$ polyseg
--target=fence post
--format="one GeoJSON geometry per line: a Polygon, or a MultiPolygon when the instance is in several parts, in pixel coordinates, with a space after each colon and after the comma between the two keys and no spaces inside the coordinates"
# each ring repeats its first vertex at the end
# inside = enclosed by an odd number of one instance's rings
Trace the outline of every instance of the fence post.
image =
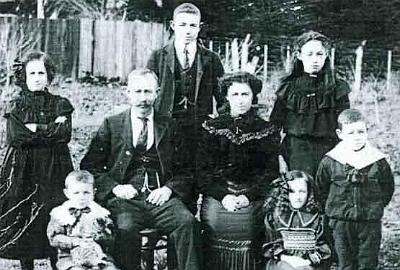
{"type": "Polygon", "coordinates": [[[234,72],[239,71],[239,55],[238,42],[237,38],[235,38],[232,43],[231,50],[232,48],[232,71],[234,72]]]}
{"type": "Polygon", "coordinates": [[[44,0],[37,0],[37,18],[40,19],[44,19],[44,0]]]}
{"type": "Polygon", "coordinates": [[[228,40],[225,45],[225,66],[228,66],[229,62],[230,54],[230,44],[228,40]]]}
{"type": "Polygon", "coordinates": [[[242,44],[241,49],[241,71],[246,71],[246,69],[248,62],[248,54],[250,39],[250,34],[247,34],[245,39],[242,44]]]}
{"type": "Polygon", "coordinates": [[[334,71],[335,67],[335,48],[331,48],[330,60],[331,70],[334,71]]]}
{"type": "Polygon", "coordinates": [[[264,82],[268,81],[267,80],[268,74],[268,45],[264,45],[264,55],[263,70],[263,74],[264,82]]]}
{"type": "Polygon", "coordinates": [[[289,44],[286,48],[286,58],[285,69],[286,73],[289,73],[290,71],[290,62],[291,58],[290,48],[289,44]]]}
{"type": "Polygon", "coordinates": [[[366,43],[366,40],[364,40],[361,44],[356,50],[356,59],[355,74],[355,78],[353,86],[353,92],[355,96],[357,96],[361,88],[362,68],[363,49],[366,43]]]}
{"type": "Polygon", "coordinates": [[[386,87],[387,91],[391,90],[390,89],[391,81],[391,74],[392,58],[392,50],[389,50],[388,52],[387,59],[388,57],[387,64],[387,70],[386,87]]]}
{"type": "Polygon", "coordinates": [[[80,34],[79,45],[79,65],[78,78],[86,72],[93,73],[94,53],[93,54],[94,46],[94,35],[93,37],[94,32],[93,27],[94,29],[94,21],[87,19],[80,19],[79,23],[80,25],[79,36],[80,34]]]}
{"type": "Polygon", "coordinates": [[[209,42],[209,48],[212,52],[213,50],[213,42],[211,39],[209,42]]]}

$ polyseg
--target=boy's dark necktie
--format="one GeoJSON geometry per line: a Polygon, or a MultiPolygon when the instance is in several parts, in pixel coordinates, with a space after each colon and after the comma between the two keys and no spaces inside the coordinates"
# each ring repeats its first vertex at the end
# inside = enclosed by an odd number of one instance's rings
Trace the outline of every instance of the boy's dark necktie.
{"type": "Polygon", "coordinates": [[[143,127],[141,131],[137,140],[136,149],[142,152],[146,151],[147,146],[148,132],[148,128],[147,123],[148,119],[145,117],[138,117],[142,122],[143,123],[143,127]]]}
{"type": "Polygon", "coordinates": [[[189,52],[187,47],[186,45],[183,52],[184,54],[184,58],[183,69],[186,70],[190,68],[189,56],[189,52]]]}
{"type": "Polygon", "coordinates": [[[81,218],[79,217],[83,214],[81,213],[90,213],[91,211],[92,210],[88,207],[87,207],[80,209],[73,207],[72,207],[68,209],[70,214],[74,216],[76,218],[81,218]]]}

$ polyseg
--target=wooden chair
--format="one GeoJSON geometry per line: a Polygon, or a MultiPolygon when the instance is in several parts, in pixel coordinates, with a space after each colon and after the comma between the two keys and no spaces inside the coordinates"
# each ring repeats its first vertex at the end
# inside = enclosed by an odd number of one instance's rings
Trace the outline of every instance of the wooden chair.
{"type": "Polygon", "coordinates": [[[167,249],[167,264],[168,270],[172,270],[176,269],[175,249],[172,242],[168,240],[167,235],[161,235],[157,229],[151,228],[145,228],[138,233],[142,236],[141,257],[141,261],[142,269],[147,270],[154,270],[154,259],[155,259],[154,255],[156,250],[160,250],[167,249]],[[160,240],[164,240],[165,244],[157,245],[160,240]]]}

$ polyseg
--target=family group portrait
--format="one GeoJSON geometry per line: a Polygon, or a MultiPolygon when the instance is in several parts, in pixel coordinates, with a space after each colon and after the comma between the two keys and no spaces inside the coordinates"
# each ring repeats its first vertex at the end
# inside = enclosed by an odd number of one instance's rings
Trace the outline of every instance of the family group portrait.
{"type": "Polygon", "coordinates": [[[20,270],[391,270],[400,268],[400,0],[214,0],[0,0],[0,269],[20,270]]]}

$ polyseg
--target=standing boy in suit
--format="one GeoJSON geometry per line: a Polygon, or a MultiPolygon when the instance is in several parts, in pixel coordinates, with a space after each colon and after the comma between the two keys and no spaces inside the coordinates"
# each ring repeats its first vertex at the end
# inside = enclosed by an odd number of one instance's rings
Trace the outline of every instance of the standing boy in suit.
{"type": "MultiPolygon", "coordinates": [[[[154,52],[149,59],[147,67],[155,72],[159,78],[160,93],[155,105],[155,111],[174,119],[174,163],[174,172],[186,178],[187,184],[193,183],[196,164],[194,157],[196,154],[201,125],[214,110],[213,97],[216,102],[217,108],[221,108],[224,103],[224,99],[219,90],[218,83],[218,78],[222,77],[224,70],[218,55],[202,46],[198,41],[198,36],[201,24],[201,14],[199,9],[191,3],[183,3],[174,10],[171,28],[174,33],[173,40],[163,48],[154,52]]],[[[193,195],[186,199],[190,201],[194,200],[193,195]]]]}

